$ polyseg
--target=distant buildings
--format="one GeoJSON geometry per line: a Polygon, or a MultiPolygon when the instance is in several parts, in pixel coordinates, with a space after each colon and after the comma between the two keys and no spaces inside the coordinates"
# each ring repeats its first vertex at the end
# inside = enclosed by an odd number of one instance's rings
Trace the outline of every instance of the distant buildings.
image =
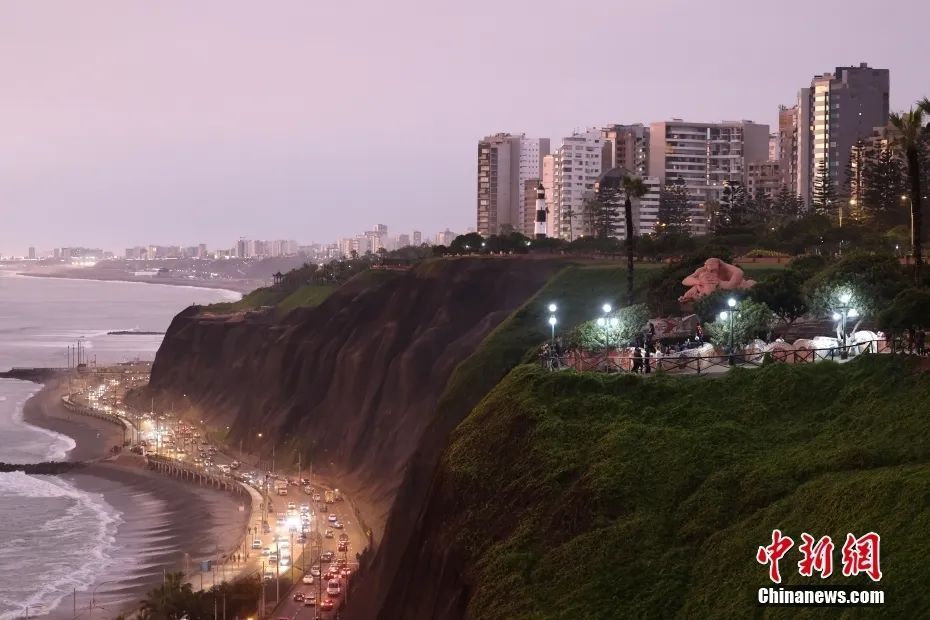
{"type": "Polygon", "coordinates": [[[436,245],[441,245],[446,246],[450,245],[457,235],[453,232],[447,228],[443,231],[436,234],[436,245]]]}
{"type": "Polygon", "coordinates": [[[530,180],[540,181],[542,177],[542,163],[545,156],[549,154],[549,139],[528,138],[522,134],[499,133],[482,139],[478,145],[476,229],[480,235],[504,234],[515,231],[525,233],[524,203],[526,182],[530,180]]]}
{"type": "Polygon", "coordinates": [[[601,130],[603,145],[602,166],[605,171],[618,167],[623,168],[641,177],[648,176],[650,128],[640,124],[632,125],[612,125],[601,130]]]}
{"type": "Polygon", "coordinates": [[[32,260],[36,260],[36,251],[35,247],[30,246],[28,249],[28,259],[32,260]]]}
{"type": "Polygon", "coordinates": [[[582,132],[578,132],[563,139],[562,145],[555,152],[552,161],[552,192],[550,216],[558,227],[554,235],[568,240],[576,239],[585,233],[583,222],[584,201],[586,196],[593,196],[595,184],[602,172],[602,163],[604,139],[600,129],[592,128],[582,132]]]}
{"type": "Polygon", "coordinates": [[[683,180],[688,191],[691,208],[690,226],[692,234],[707,233],[705,207],[706,201],[720,201],[725,184],[739,183],[745,185],[749,162],[767,161],[769,154],[769,126],[748,121],[728,121],[716,123],[691,122],[675,119],[675,120],[650,124],[649,175],[655,177],[663,184],[678,179],[683,180]]]}
{"type": "Polygon", "coordinates": [[[874,128],[887,126],[889,114],[890,70],[870,68],[865,62],[856,67],[838,67],[831,73],[814,76],[809,87],[800,90],[796,107],[798,134],[797,187],[806,204],[811,205],[814,181],[824,169],[836,189],[845,183],[846,170],[851,149],[859,139],[868,136],[874,128]]]}
{"type": "Polygon", "coordinates": [[[761,195],[774,198],[785,185],[781,161],[775,160],[757,162],[749,162],[747,165],[746,182],[747,196],[753,199],[761,195]]]}

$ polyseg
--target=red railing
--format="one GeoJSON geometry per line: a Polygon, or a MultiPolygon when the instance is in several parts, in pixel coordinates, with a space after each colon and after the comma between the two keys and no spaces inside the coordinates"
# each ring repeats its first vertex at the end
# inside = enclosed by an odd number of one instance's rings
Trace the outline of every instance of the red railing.
{"type": "Polygon", "coordinates": [[[824,348],[775,349],[770,351],[739,351],[731,355],[724,352],[706,356],[688,355],[686,351],[643,357],[636,357],[617,349],[600,352],[593,352],[575,349],[560,355],[540,354],[541,365],[550,370],[572,369],[583,372],[632,373],[670,372],[703,374],[718,368],[725,370],[734,366],[760,366],[767,358],[774,362],[800,364],[828,360],[838,360],[852,358],[864,353],[892,353],[886,340],[874,340],[840,346],[824,348]]]}

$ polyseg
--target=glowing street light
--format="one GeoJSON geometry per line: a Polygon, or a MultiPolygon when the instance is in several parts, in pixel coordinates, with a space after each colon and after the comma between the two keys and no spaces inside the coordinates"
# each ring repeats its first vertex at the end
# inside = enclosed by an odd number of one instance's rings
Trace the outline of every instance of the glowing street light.
{"type": "Polygon", "coordinates": [[[556,312],[557,308],[557,306],[555,303],[551,303],[548,305],[548,309],[550,313],[552,313],[556,312]]]}
{"type": "Polygon", "coordinates": [[[553,315],[549,317],[548,322],[551,328],[551,342],[554,347],[554,333],[555,327],[557,323],[557,318],[553,315]]]}
{"type": "Polygon", "coordinates": [[[606,314],[611,312],[612,308],[612,307],[609,303],[605,303],[602,307],[603,312],[606,314]]]}
{"type": "Polygon", "coordinates": [[[721,321],[729,321],[729,351],[728,362],[730,366],[735,366],[734,343],[734,331],[733,323],[736,312],[735,308],[737,304],[737,300],[731,297],[727,301],[727,306],[732,309],[730,311],[725,310],[720,312],[720,317],[721,321]]]}

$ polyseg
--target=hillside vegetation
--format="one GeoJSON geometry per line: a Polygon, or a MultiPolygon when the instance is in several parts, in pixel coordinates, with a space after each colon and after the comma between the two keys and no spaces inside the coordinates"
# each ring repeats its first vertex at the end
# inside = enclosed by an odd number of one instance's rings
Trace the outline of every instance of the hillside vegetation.
{"type": "MultiPolygon", "coordinates": [[[[442,545],[464,549],[469,618],[641,618],[836,617],[837,608],[757,607],[756,590],[769,585],[766,569],[755,561],[756,547],[770,543],[772,528],[780,528],[797,542],[781,564],[785,585],[816,585],[820,579],[799,577],[796,566],[801,532],[833,536],[836,571],[824,584],[885,589],[884,617],[927,617],[930,612],[926,558],[930,548],[930,434],[926,420],[930,402],[930,376],[917,374],[906,359],[875,355],[843,365],[828,363],[807,366],[773,365],[751,370],[736,370],[721,378],[617,376],[545,372],[534,365],[522,365],[509,374],[457,428],[440,466],[437,491],[428,510],[442,545]],[[864,577],[847,578],[840,575],[840,548],[847,532],[861,535],[873,529],[882,536],[881,562],[885,577],[877,586],[864,577]]],[[[848,617],[873,616],[877,609],[847,609],[848,617]]]]}

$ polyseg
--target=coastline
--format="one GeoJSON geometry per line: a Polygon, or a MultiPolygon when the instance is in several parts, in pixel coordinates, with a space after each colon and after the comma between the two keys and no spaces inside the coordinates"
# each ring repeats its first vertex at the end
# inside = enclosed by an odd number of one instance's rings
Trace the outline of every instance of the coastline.
{"type": "MultiPolygon", "coordinates": [[[[161,582],[164,572],[182,570],[188,575],[201,561],[214,558],[238,547],[243,537],[250,514],[248,501],[220,491],[198,486],[158,474],[145,468],[143,458],[126,453],[114,460],[98,461],[109,454],[111,446],[122,444],[122,429],[105,421],[68,412],[60,403],[63,387],[50,382],[25,403],[22,418],[29,424],[72,437],[77,445],[67,456],[72,461],[97,461],[79,470],[58,476],[80,490],[101,499],[119,514],[112,555],[85,590],[65,597],[45,618],[71,619],[75,608],[87,612],[93,588],[95,605],[102,605],[110,614],[95,613],[99,618],[135,609],[146,593],[161,582]]],[[[207,588],[212,584],[212,573],[205,573],[203,583],[207,588]]]]}
{"type": "Polygon", "coordinates": [[[217,290],[225,292],[231,295],[236,295],[236,300],[263,284],[259,281],[232,281],[216,282],[209,280],[175,281],[171,280],[163,280],[157,281],[152,278],[134,278],[124,275],[108,277],[104,274],[96,274],[42,273],[34,273],[19,271],[1,270],[19,277],[40,278],[105,282],[115,282],[169,286],[217,290]]]}

